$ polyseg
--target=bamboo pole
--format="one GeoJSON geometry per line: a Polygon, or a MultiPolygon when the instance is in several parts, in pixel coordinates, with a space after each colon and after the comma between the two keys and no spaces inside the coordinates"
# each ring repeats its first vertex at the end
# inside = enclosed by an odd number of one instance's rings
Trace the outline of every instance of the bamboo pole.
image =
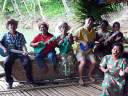
{"type": "Polygon", "coordinates": [[[35,87],[25,88],[13,89],[0,91],[0,92],[4,92],[15,91],[27,90],[31,90],[42,89],[49,88],[60,87],[64,87],[69,86],[78,85],[78,83],[72,83],[68,84],[64,84],[56,85],[42,86],[35,87]]]}
{"type": "MultiPolygon", "coordinates": [[[[22,88],[16,89],[4,90],[0,91],[1,92],[5,92],[16,91],[20,91],[27,90],[25,91],[33,90],[42,89],[49,88],[62,87],[66,87],[71,86],[78,85],[78,82],[74,82],[72,83],[64,84],[66,83],[57,85],[52,85],[40,86],[27,88],[22,88]]],[[[86,81],[85,84],[91,84],[93,82],[91,81],[86,81]]],[[[99,80],[96,82],[101,82],[103,80],[99,80]]]]}

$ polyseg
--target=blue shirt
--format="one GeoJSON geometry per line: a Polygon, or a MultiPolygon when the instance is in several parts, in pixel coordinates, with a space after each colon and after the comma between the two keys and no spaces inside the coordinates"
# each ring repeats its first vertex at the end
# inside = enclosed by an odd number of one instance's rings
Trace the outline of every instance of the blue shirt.
{"type": "Polygon", "coordinates": [[[11,33],[9,32],[4,34],[4,35],[0,40],[0,42],[4,42],[5,41],[9,44],[13,44],[14,46],[14,48],[15,46],[17,50],[21,50],[22,52],[22,45],[25,45],[26,43],[26,41],[23,34],[16,31],[17,32],[16,35],[15,40],[13,37],[11,33]]]}

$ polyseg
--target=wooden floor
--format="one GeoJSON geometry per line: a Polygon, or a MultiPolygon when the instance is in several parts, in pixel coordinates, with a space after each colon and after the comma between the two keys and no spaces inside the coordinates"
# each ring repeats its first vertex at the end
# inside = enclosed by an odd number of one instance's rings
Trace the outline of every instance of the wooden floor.
{"type": "Polygon", "coordinates": [[[68,82],[70,81],[65,82],[57,83],[54,84],[50,82],[51,83],[38,82],[35,84],[29,84],[25,82],[14,82],[13,85],[13,89],[9,90],[6,89],[6,87],[7,83],[6,83],[4,78],[0,78],[0,96],[97,96],[101,93],[102,89],[101,82],[102,84],[102,80],[98,80],[94,83],[90,81],[85,81],[85,86],[80,86],[76,81],[68,82]]]}

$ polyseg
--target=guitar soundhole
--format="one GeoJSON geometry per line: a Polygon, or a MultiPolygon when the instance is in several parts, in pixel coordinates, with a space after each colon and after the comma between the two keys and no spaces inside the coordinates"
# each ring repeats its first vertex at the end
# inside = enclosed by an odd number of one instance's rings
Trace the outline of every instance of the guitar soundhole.
{"type": "Polygon", "coordinates": [[[91,47],[91,44],[88,44],[88,47],[91,47]]]}

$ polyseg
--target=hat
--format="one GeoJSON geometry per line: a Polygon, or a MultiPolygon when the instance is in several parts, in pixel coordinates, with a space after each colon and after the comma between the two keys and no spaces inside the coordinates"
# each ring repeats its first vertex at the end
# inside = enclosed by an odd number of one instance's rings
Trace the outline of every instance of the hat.
{"type": "Polygon", "coordinates": [[[49,27],[49,26],[46,22],[42,22],[38,24],[39,29],[41,25],[43,25],[47,26],[48,29],[49,27]]]}
{"type": "Polygon", "coordinates": [[[15,19],[11,19],[7,21],[6,27],[8,30],[8,25],[11,23],[15,23],[17,28],[18,24],[18,21],[14,20],[15,19]]]}
{"type": "Polygon", "coordinates": [[[66,25],[68,28],[68,32],[71,28],[68,24],[68,22],[67,24],[64,20],[63,22],[60,22],[58,26],[59,31],[63,25],[66,25]]]}

